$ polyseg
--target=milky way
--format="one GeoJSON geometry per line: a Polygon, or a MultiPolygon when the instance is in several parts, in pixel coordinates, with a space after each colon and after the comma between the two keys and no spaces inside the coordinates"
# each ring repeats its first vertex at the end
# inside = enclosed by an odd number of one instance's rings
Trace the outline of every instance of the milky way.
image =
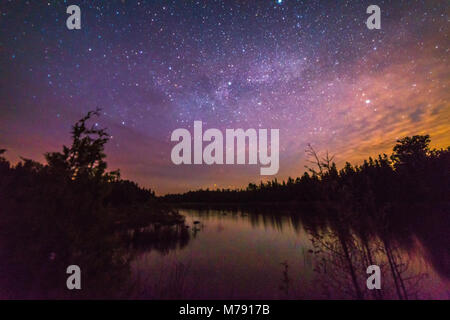
{"type": "Polygon", "coordinates": [[[103,115],[95,121],[113,136],[107,148],[110,169],[121,168],[122,176],[154,189],[160,194],[204,187],[241,187],[261,179],[258,166],[175,166],[170,159],[172,130],[182,127],[192,130],[193,120],[201,120],[206,128],[280,128],[280,169],[277,179],[301,175],[304,171],[306,143],[311,143],[317,150],[335,153],[338,166],[347,161],[357,163],[365,158],[389,151],[397,139],[407,135],[429,133],[436,148],[450,145],[448,3],[444,1],[270,1],[2,1],[0,15],[0,147],[8,149],[7,158],[14,162],[21,156],[43,161],[43,152],[56,150],[69,141],[70,125],[88,111],[100,107],[103,115]],[[71,3],[81,7],[81,30],[68,30],[66,9],[71,3]],[[368,30],[366,9],[371,3],[381,7],[381,30],[368,30]]]}

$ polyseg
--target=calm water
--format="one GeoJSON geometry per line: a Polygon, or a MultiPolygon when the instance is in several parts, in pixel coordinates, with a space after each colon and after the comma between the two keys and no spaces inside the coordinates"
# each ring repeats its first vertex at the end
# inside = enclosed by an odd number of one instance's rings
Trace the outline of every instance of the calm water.
{"type": "MultiPolygon", "coordinates": [[[[131,264],[132,275],[136,298],[237,299],[310,299],[333,298],[355,298],[359,289],[366,298],[376,298],[372,291],[366,290],[365,256],[361,244],[353,239],[348,241],[349,258],[343,253],[343,243],[337,234],[326,227],[313,237],[314,233],[298,219],[287,216],[211,210],[206,211],[192,210],[181,210],[188,226],[189,240],[168,250],[145,249],[136,254],[131,264]],[[351,279],[351,267],[356,275],[356,283],[351,279]]],[[[399,293],[410,298],[432,298],[449,299],[449,282],[447,277],[435,271],[435,267],[429,262],[429,255],[419,241],[414,238],[413,243],[409,240],[409,249],[399,248],[393,241],[389,242],[389,261],[386,254],[386,244],[373,238],[370,243],[372,258],[382,269],[382,286],[383,298],[398,298],[399,293]],[[393,272],[390,262],[396,264],[393,272]]]]}

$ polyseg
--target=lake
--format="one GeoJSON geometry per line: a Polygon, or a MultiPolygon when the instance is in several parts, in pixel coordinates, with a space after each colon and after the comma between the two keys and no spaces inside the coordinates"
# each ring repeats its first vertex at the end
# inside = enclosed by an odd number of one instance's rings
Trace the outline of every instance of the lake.
{"type": "Polygon", "coordinates": [[[360,236],[334,229],[331,225],[306,222],[301,216],[286,214],[260,214],[241,211],[183,209],[179,212],[185,216],[189,239],[174,245],[167,249],[154,249],[138,250],[130,264],[132,281],[134,285],[134,298],[155,299],[347,299],[355,298],[374,299],[423,298],[448,299],[450,290],[448,271],[448,252],[443,255],[438,252],[431,254],[415,235],[402,236],[404,240],[391,237],[371,235],[365,243],[360,236]],[[368,290],[366,286],[368,260],[381,266],[381,290],[368,290]]]}

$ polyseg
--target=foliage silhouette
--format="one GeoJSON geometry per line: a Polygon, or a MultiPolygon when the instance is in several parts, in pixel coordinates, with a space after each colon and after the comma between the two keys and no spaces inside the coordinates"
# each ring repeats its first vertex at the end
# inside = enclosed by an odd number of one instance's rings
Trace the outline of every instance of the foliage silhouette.
{"type": "Polygon", "coordinates": [[[371,202],[376,210],[388,203],[397,202],[448,202],[450,198],[450,148],[437,150],[429,148],[430,139],[427,135],[407,137],[397,141],[391,156],[384,154],[374,159],[370,158],[359,165],[354,166],[347,162],[342,169],[338,170],[332,156],[327,153],[322,160],[309,144],[306,151],[316,168],[307,166],[308,171],[301,176],[294,179],[290,177],[285,181],[280,182],[276,179],[258,184],[250,183],[246,189],[226,189],[189,191],[183,194],[169,194],[163,197],[165,201],[173,203],[226,203],[231,204],[286,203],[290,202],[305,203],[333,201],[343,202],[363,206],[371,202]]]}
{"type": "Polygon", "coordinates": [[[88,113],[72,126],[72,146],[63,146],[62,152],[45,153],[47,164],[41,164],[29,159],[24,159],[16,165],[11,165],[3,156],[5,149],[0,150],[0,199],[2,214],[0,220],[0,298],[40,298],[107,297],[119,292],[126,292],[126,279],[128,272],[129,252],[127,238],[122,235],[129,228],[143,227],[156,223],[165,225],[169,235],[164,238],[164,243],[152,245],[163,250],[174,245],[169,242],[178,241],[178,234],[169,228],[183,223],[183,217],[159,202],[152,191],[141,188],[135,183],[120,179],[119,170],[108,172],[104,148],[110,137],[104,128],[88,127],[87,122],[94,116],[99,116],[99,109],[88,113]],[[66,288],[66,267],[72,264],[80,265],[83,276],[83,286],[92,290],[70,291],[66,288]]]}

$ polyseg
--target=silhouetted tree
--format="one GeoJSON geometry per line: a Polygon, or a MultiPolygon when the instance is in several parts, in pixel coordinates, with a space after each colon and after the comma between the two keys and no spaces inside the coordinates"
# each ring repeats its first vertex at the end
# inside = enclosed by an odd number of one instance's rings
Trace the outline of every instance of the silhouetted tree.
{"type": "Polygon", "coordinates": [[[421,135],[415,135],[417,136],[408,137],[398,140],[396,145],[394,146],[393,151],[391,158],[395,167],[397,168],[403,165],[407,165],[414,166],[423,162],[430,153],[429,145],[431,141],[429,135],[419,136],[421,135]]]}
{"type": "MultiPolygon", "coordinates": [[[[170,236],[163,239],[168,245],[182,235],[182,241],[186,242],[186,236],[179,232],[175,232],[169,227],[184,222],[181,216],[158,202],[151,190],[141,188],[133,182],[120,179],[119,171],[108,172],[104,148],[110,136],[104,129],[86,125],[92,116],[99,116],[99,110],[90,112],[72,126],[72,143],[70,147],[64,146],[62,152],[45,153],[47,165],[25,158],[13,167],[3,156],[6,150],[0,149],[0,200],[2,214],[0,220],[0,298],[91,297],[106,297],[121,291],[111,290],[124,284],[130,256],[125,249],[128,245],[128,239],[120,234],[129,228],[154,224],[164,225],[170,236]],[[66,268],[72,264],[78,264],[83,271],[83,281],[89,289],[77,292],[65,290],[66,268]]],[[[156,243],[162,238],[152,238],[156,243]]],[[[160,231],[160,236],[167,232],[160,231]]]]}

